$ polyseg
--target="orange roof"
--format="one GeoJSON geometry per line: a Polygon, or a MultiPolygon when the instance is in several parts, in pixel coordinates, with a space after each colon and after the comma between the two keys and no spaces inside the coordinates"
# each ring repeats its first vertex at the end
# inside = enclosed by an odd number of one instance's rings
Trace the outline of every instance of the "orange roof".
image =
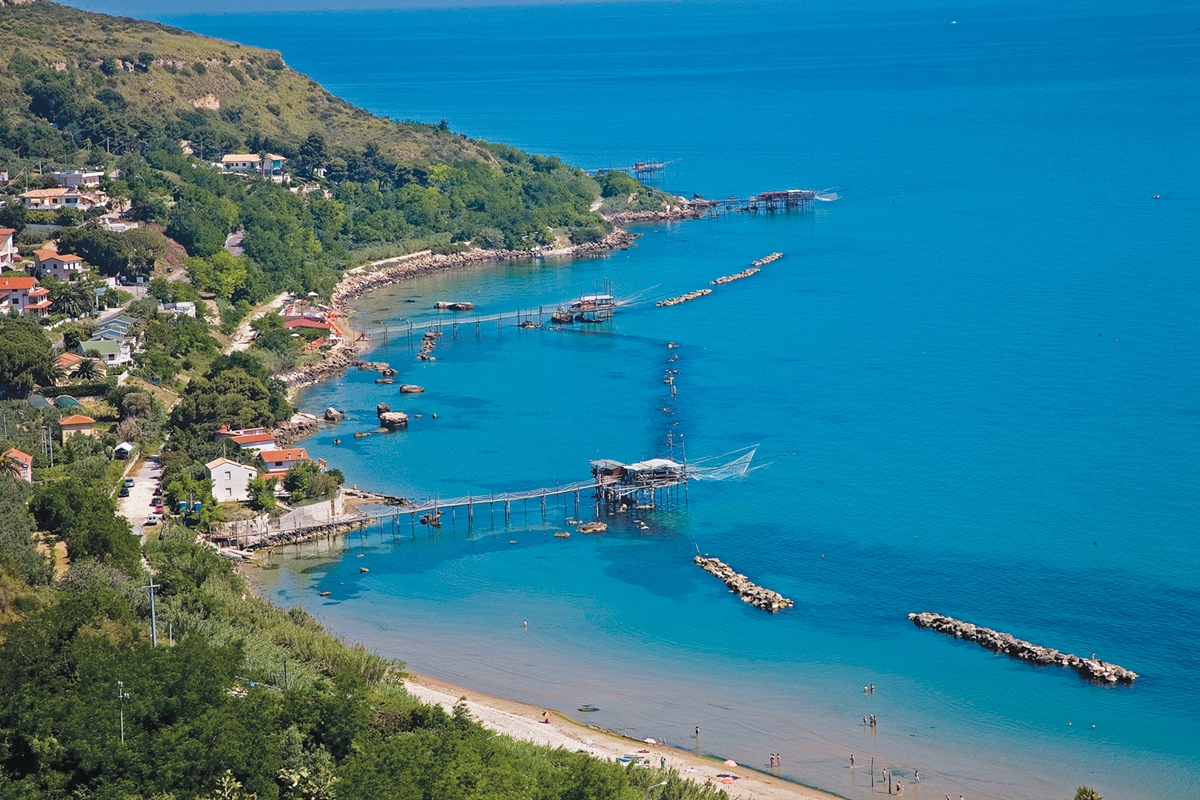
{"type": "Polygon", "coordinates": [[[3,453],[3,456],[9,458],[13,459],[28,465],[32,464],[32,456],[16,449],[17,448],[11,448],[3,453]]]}
{"type": "Polygon", "coordinates": [[[51,307],[52,303],[50,300],[43,301],[25,306],[26,310],[31,309],[39,310],[43,309],[47,309],[51,307]]]}
{"type": "Polygon", "coordinates": [[[48,288],[41,287],[32,289],[28,292],[28,297],[32,298],[37,297],[45,296],[49,295],[50,291],[48,288]]]}
{"type": "Polygon", "coordinates": [[[64,262],[71,262],[82,261],[82,258],[74,254],[60,254],[53,250],[47,249],[35,250],[33,254],[38,261],[53,259],[57,259],[64,262]]]}
{"type": "Polygon", "coordinates": [[[291,448],[288,449],[264,451],[260,452],[259,457],[263,462],[305,461],[309,458],[305,448],[291,448]]]}
{"type": "Polygon", "coordinates": [[[317,329],[327,330],[331,327],[328,323],[306,318],[301,318],[285,321],[285,329],[291,329],[299,327],[317,329]]]}
{"type": "Polygon", "coordinates": [[[57,188],[31,190],[21,194],[20,198],[45,198],[62,196],[72,192],[68,189],[59,187],[57,188]]]}
{"type": "Polygon", "coordinates": [[[79,414],[73,414],[59,420],[60,426],[89,425],[95,425],[95,419],[79,414]]]}
{"type": "Polygon", "coordinates": [[[11,235],[15,234],[15,229],[0,228],[0,236],[4,236],[11,235]]]}
{"type": "Polygon", "coordinates": [[[260,433],[258,434],[247,434],[231,437],[232,441],[240,445],[251,444],[255,444],[267,442],[274,442],[275,438],[271,433],[260,433]]]}
{"type": "Polygon", "coordinates": [[[79,362],[83,361],[84,357],[75,353],[68,352],[64,352],[57,357],[56,362],[58,366],[66,368],[74,365],[79,362]]]}
{"type": "Polygon", "coordinates": [[[38,285],[38,279],[31,277],[0,277],[0,290],[11,290],[32,289],[38,285]]]}

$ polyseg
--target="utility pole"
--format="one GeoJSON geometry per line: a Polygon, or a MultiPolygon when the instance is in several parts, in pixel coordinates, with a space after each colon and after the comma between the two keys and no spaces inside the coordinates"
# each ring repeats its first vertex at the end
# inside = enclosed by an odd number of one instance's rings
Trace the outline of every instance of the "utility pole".
{"type": "Polygon", "coordinates": [[[120,740],[122,744],[125,742],[124,724],[123,706],[124,700],[130,697],[129,693],[123,690],[123,681],[117,681],[118,688],[114,695],[118,698],[119,702],[120,736],[120,740]]]}
{"type": "Polygon", "coordinates": [[[152,634],[152,646],[157,647],[157,631],[156,616],[155,593],[156,589],[161,588],[161,585],[155,585],[152,576],[149,581],[149,585],[143,588],[149,591],[151,610],[152,634]]]}

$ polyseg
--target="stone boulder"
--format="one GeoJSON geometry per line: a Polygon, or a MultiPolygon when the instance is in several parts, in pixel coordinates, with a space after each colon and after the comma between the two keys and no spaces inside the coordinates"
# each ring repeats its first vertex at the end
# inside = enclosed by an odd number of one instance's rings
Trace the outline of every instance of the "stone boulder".
{"type": "Polygon", "coordinates": [[[376,412],[378,417],[382,418],[384,414],[391,412],[391,408],[385,403],[379,403],[376,408],[376,412]]]}
{"type": "Polygon", "coordinates": [[[392,412],[388,411],[379,415],[379,422],[381,426],[389,430],[395,430],[407,428],[408,424],[408,415],[402,412],[392,412]]]}
{"type": "Polygon", "coordinates": [[[415,394],[424,393],[425,389],[421,386],[413,384],[402,384],[399,388],[399,392],[402,394],[415,394]]]}
{"type": "Polygon", "coordinates": [[[333,407],[328,407],[324,413],[324,420],[332,422],[343,420],[345,415],[344,412],[340,411],[333,407]]]}

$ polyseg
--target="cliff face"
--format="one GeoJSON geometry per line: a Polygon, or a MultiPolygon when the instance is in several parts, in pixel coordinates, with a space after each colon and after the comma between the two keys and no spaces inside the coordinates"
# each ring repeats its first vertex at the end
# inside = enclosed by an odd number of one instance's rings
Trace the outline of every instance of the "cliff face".
{"type": "MultiPolygon", "coordinates": [[[[215,154],[223,137],[241,142],[255,133],[275,147],[298,146],[313,132],[321,135],[329,147],[363,151],[368,145],[401,161],[451,162],[469,158],[495,164],[493,154],[476,143],[435,126],[392,123],[332,95],[309,78],[289,68],[277,52],[206,37],[162,24],[82,11],[43,0],[0,2],[0,108],[4,121],[3,138],[25,140],[24,150],[38,150],[40,139],[60,140],[66,127],[58,117],[69,114],[85,119],[67,132],[91,139],[94,147],[141,138],[160,129],[207,127],[216,141],[206,143],[215,154]],[[41,80],[36,74],[48,70],[57,80],[41,80]],[[13,135],[28,127],[24,137],[13,135]]],[[[26,152],[21,155],[55,157],[55,153],[26,152]]]]}

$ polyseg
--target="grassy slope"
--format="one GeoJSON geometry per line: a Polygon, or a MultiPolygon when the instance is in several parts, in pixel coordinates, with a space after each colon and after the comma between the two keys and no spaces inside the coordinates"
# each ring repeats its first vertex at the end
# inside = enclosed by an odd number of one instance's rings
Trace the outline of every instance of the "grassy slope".
{"type": "MultiPolygon", "coordinates": [[[[443,162],[471,158],[492,163],[492,155],[469,139],[426,125],[400,124],[379,118],[332,95],[314,81],[290,68],[272,69],[268,67],[280,53],[202,36],[162,24],[87,12],[41,0],[16,5],[0,0],[0,52],[6,60],[15,50],[62,71],[97,74],[105,57],[124,63],[108,83],[129,102],[132,110],[156,115],[166,108],[173,111],[210,110],[236,122],[236,130],[257,130],[267,137],[298,142],[314,131],[324,134],[331,147],[344,146],[360,151],[368,142],[402,160],[443,162]],[[130,70],[141,52],[153,53],[155,60],[148,70],[130,70]],[[201,75],[194,65],[203,64],[201,75]]],[[[0,74],[0,107],[21,110],[28,106],[13,77],[0,74]]]]}

